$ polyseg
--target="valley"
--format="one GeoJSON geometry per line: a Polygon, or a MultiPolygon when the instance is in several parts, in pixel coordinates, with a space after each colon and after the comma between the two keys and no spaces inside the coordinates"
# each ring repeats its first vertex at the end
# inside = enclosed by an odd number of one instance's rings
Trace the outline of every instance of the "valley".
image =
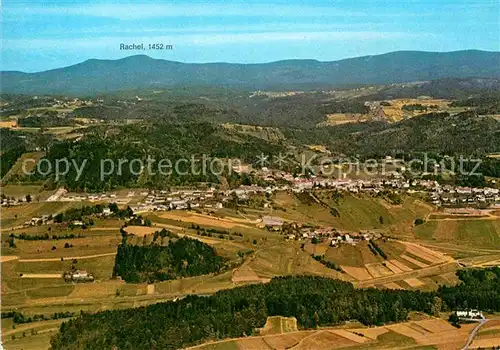
{"type": "Polygon", "coordinates": [[[466,51],[433,54],[406,51],[330,62],[292,60],[253,65],[180,63],[139,55],[116,60],[90,60],[77,65],[41,73],[3,72],[0,121],[2,346],[7,349],[308,349],[471,349],[500,346],[500,267],[500,145],[498,52],[466,51]]]}

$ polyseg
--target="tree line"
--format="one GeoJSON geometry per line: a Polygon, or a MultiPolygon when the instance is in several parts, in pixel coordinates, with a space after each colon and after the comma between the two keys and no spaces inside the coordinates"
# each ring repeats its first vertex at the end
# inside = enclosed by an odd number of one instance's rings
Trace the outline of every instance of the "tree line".
{"type": "Polygon", "coordinates": [[[40,240],[59,240],[66,239],[83,238],[84,236],[80,234],[76,235],[72,233],[71,234],[55,235],[50,235],[46,233],[42,235],[31,235],[26,233],[14,234],[13,233],[9,235],[9,237],[14,239],[27,240],[35,241],[40,240]]]}
{"type": "Polygon", "coordinates": [[[296,317],[300,328],[337,325],[349,320],[357,320],[366,325],[380,325],[390,322],[407,321],[409,311],[418,311],[431,314],[460,307],[478,307],[486,311],[500,311],[500,267],[483,270],[459,271],[460,285],[453,287],[442,287],[436,292],[428,292],[401,290],[355,289],[351,283],[317,276],[290,276],[273,278],[269,284],[251,285],[220,291],[210,296],[188,296],[180,300],[131,309],[102,311],[94,314],[84,314],[61,325],[60,332],[51,341],[52,349],[116,348],[123,349],[177,349],[197,344],[204,341],[253,335],[256,329],[264,325],[268,316],[296,317]]]}

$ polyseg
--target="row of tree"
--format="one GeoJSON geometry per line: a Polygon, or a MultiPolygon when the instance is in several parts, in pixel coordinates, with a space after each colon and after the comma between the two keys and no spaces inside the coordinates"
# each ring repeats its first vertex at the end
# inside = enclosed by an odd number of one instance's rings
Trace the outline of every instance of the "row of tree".
{"type": "Polygon", "coordinates": [[[46,233],[42,235],[31,235],[26,233],[14,234],[13,233],[8,236],[11,238],[16,239],[33,241],[42,240],[59,240],[66,239],[83,238],[84,236],[80,234],[76,235],[72,233],[68,234],[56,235],[50,235],[46,233]]]}

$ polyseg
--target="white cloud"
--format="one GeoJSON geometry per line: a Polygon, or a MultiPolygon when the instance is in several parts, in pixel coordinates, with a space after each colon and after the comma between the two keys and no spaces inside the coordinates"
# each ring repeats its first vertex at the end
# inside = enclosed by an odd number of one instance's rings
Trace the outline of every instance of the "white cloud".
{"type": "Polygon", "coordinates": [[[219,34],[219,33],[203,35],[199,34],[174,35],[168,36],[163,35],[155,36],[121,37],[117,36],[96,38],[58,39],[3,39],[4,48],[13,49],[42,49],[53,48],[59,50],[102,48],[102,47],[115,45],[117,48],[120,43],[158,43],[171,44],[175,47],[192,46],[226,45],[231,44],[254,44],[274,42],[299,42],[304,41],[308,42],[315,41],[325,42],[344,41],[363,41],[402,38],[422,37],[428,34],[422,33],[392,32],[362,31],[334,31],[330,32],[271,32],[249,33],[219,34]]]}
{"type": "MultiPolygon", "coordinates": [[[[167,27],[163,25],[152,27],[128,27],[113,25],[106,25],[84,28],[68,28],[63,35],[70,36],[80,35],[83,37],[93,34],[104,34],[107,36],[141,35],[162,35],[171,34],[175,35],[198,34],[211,34],[218,33],[222,34],[233,33],[257,33],[301,31],[306,32],[316,32],[320,31],[325,32],[350,31],[367,29],[373,31],[374,27],[373,23],[366,22],[353,24],[351,23],[340,23],[324,24],[281,22],[282,23],[266,22],[268,23],[252,24],[241,23],[243,24],[197,25],[192,26],[188,25],[176,27],[167,27]]],[[[48,29],[43,31],[43,35],[48,35],[61,36],[60,32],[53,29],[48,29]]],[[[375,27],[382,27],[383,23],[378,23],[375,27]]],[[[37,37],[41,36],[38,33],[37,37]]]]}
{"type": "Polygon", "coordinates": [[[382,39],[407,37],[409,33],[389,32],[353,31],[336,31],[332,32],[274,32],[252,33],[225,34],[205,35],[190,35],[186,36],[187,42],[198,45],[214,45],[227,44],[250,43],[260,43],[274,41],[331,41],[358,40],[362,41],[367,40],[378,40],[382,39]]]}
{"type": "Polygon", "coordinates": [[[115,18],[125,20],[131,20],[145,18],[190,17],[254,16],[281,17],[322,17],[343,16],[356,17],[361,16],[365,17],[374,16],[394,16],[399,14],[382,11],[375,13],[371,11],[355,11],[340,9],[330,5],[322,6],[280,4],[248,3],[228,3],[224,4],[218,3],[152,4],[88,4],[61,6],[38,5],[16,6],[4,6],[4,14],[8,16],[17,16],[26,17],[32,15],[65,16],[71,15],[115,18]]]}

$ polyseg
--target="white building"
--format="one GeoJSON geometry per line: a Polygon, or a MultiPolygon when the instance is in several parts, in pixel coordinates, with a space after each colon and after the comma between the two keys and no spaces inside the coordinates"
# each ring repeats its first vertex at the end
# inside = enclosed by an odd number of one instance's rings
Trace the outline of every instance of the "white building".
{"type": "Polygon", "coordinates": [[[459,310],[455,311],[455,313],[459,318],[470,319],[483,319],[485,318],[482,312],[478,310],[474,309],[469,309],[467,310],[459,310]]]}

